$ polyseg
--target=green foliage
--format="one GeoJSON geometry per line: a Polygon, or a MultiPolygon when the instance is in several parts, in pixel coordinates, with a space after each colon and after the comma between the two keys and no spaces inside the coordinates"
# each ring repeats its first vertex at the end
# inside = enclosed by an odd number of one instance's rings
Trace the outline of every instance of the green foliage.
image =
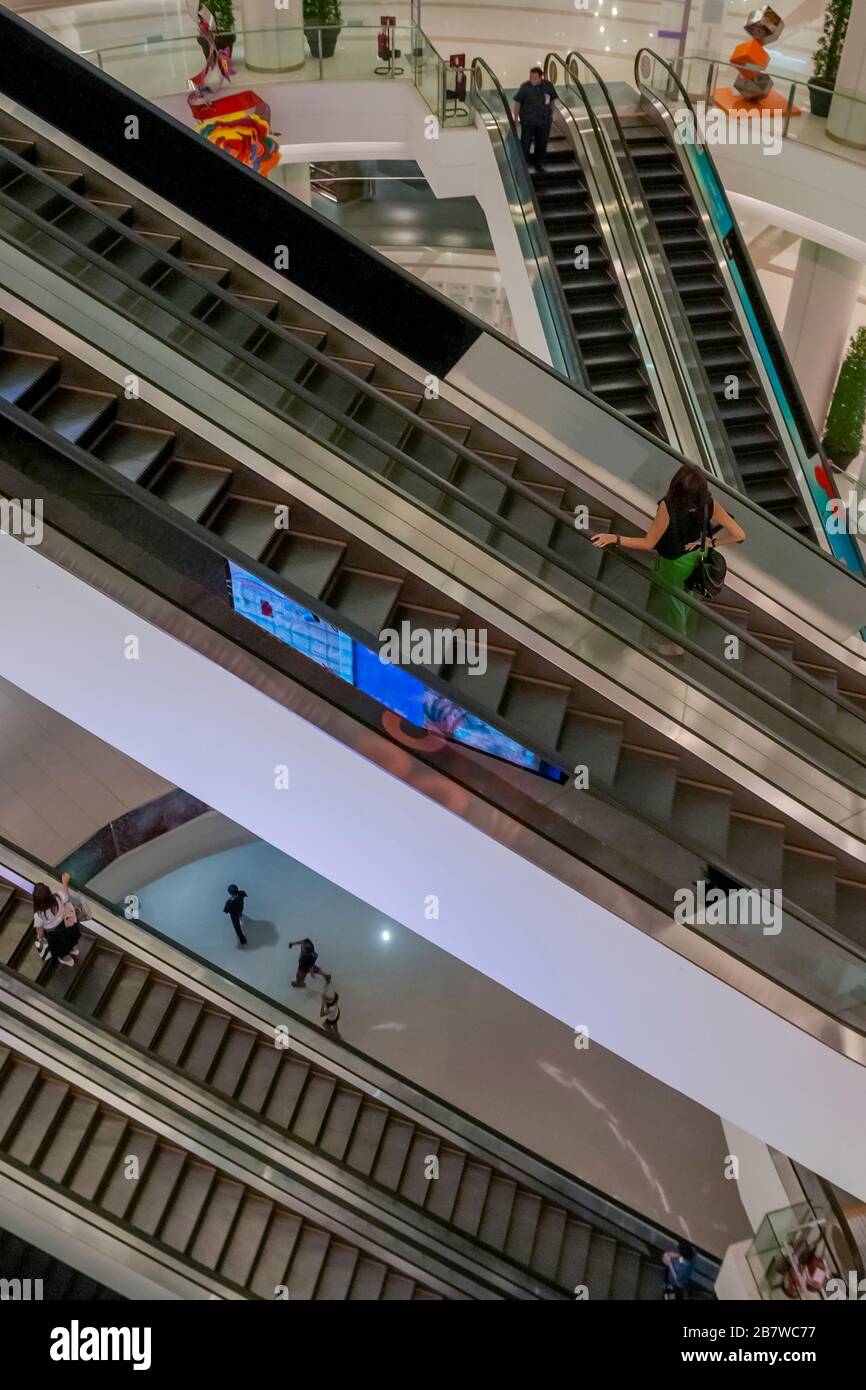
{"type": "Polygon", "coordinates": [[[848,460],[857,456],[862,448],[866,413],[866,327],[861,327],[853,336],[839,373],[825,427],[824,448],[832,461],[848,460]]]}
{"type": "Polygon", "coordinates": [[[852,0],[829,0],[824,16],[823,30],[813,57],[813,70],[814,78],[819,80],[822,85],[832,86],[836,80],[851,10],[852,0]]]}
{"type": "Polygon", "coordinates": [[[342,24],[342,18],[340,0],[303,0],[303,9],[304,21],[311,25],[325,25],[330,26],[342,24]]]}
{"type": "Polygon", "coordinates": [[[216,31],[220,33],[236,33],[236,22],[233,7],[232,0],[206,0],[206,8],[210,10],[215,22],[216,31]]]}

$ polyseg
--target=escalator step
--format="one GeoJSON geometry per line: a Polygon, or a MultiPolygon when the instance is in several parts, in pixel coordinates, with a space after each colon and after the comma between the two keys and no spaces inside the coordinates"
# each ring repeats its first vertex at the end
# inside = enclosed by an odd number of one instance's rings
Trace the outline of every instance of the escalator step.
{"type": "Polygon", "coordinates": [[[570,696],[569,688],[549,682],[522,677],[511,677],[501,707],[503,718],[528,731],[543,744],[555,749],[558,744],[570,696]]]}
{"type": "Polygon", "coordinates": [[[663,232],[667,229],[680,228],[698,228],[700,224],[696,213],[688,201],[683,201],[680,206],[671,204],[670,200],[658,200],[658,204],[653,206],[653,217],[659,229],[663,232]]]}
{"type": "Polygon", "coordinates": [[[61,231],[83,245],[102,252],[117,240],[117,229],[103,220],[75,205],[70,204],[54,221],[54,225],[61,231]]]}
{"type": "Polygon", "coordinates": [[[57,384],[60,374],[60,363],[58,358],[3,348],[0,352],[0,397],[23,410],[27,410],[57,384]]]}
{"type": "Polygon", "coordinates": [[[335,584],[328,596],[330,606],[368,632],[377,634],[386,626],[390,614],[399,596],[403,580],[391,576],[352,569],[347,567],[338,574],[335,584]]]}
{"type": "Polygon", "coordinates": [[[759,449],[764,451],[776,443],[775,435],[769,428],[751,425],[746,426],[735,426],[728,430],[730,442],[735,454],[751,452],[759,449]]]}
{"type": "MultiPolygon", "coordinates": [[[[359,384],[352,378],[368,379],[373,374],[374,364],[369,362],[333,358],[352,371],[352,376],[346,378],[320,364],[315,364],[298,379],[305,389],[341,413],[350,414],[360,394],[359,384]]],[[[296,398],[288,407],[287,415],[303,427],[314,428],[316,433],[328,437],[341,426],[329,414],[320,412],[315,405],[296,398]]]]}
{"type": "Polygon", "coordinates": [[[514,652],[499,648],[487,647],[487,669],[482,673],[471,673],[464,668],[449,671],[449,680],[452,691],[456,694],[475,699],[487,709],[498,710],[506,689],[515,658],[514,652]]]}
{"type": "Polygon", "coordinates": [[[231,480],[232,473],[227,469],[199,462],[173,458],[151,488],[152,492],[191,520],[200,521],[231,480]]]}
{"type": "Polygon", "coordinates": [[[285,1211],[276,1211],[263,1240],[252,1277],[251,1291],[262,1299],[274,1300],[276,1288],[286,1285],[286,1275],[302,1226],[300,1218],[285,1211]]]}
{"type": "Polygon", "coordinates": [[[672,267],[676,278],[677,288],[682,299],[697,298],[703,300],[721,296],[722,291],[721,283],[715,276],[706,274],[700,275],[679,275],[676,268],[672,267]]]}
{"type": "Polygon", "coordinates": [[[593,1231],[588,1253],[585,1281],[588,1287],[590,1299],[595,1300],[608,1299],[611,1295],[611,1286],[617,1247],[615,1240],[593,1231]]]}
{"type": "Polygon", "coordinates": [[[260,559],[279,534],[276,529],[278,517],[274,504],[261,500],[230,495],[222,503],[208,529],[254,559],[260,559]]]}
{"type": "Polygon", "coordinates": [[[273,569],[312,597],[321,597],[339,567],[346,549],[344,542],[293,533],[283,543],[271,563],[273,569]]]}
{"type": "Polygon", "coordinates": [[[127,480],[138,483],[156,466],[166,461],[174,445],[175,436],[167,431],[113,421],[109,428],[93,445],[91,452],[127,480]]]}
{"type": "Polygon", "coordinates": [[[215,1177],[214,1171],[210,1166],[191,1158],[187,1162],[172,1199],[171,1207],[160,1230],[160,1239],[172,1249],[182,1252],[186,1250],[211,1190],[215,1177]]]}
{"type": "MultiPolygon", "coordinates": [[[[207,284],[202,284],[178,270],[161,267],[160,272],[154,280],[150,281],[152,288],[174,308],[186,314],[204,317],[206,309],[212,302],[218,303],[207,284]]],[[[218,281],[216,273],[213,278],[218,281]]]]}
{"type": "Polygon", "coordinates": [[[28,1099],[26,1110],[20,1117],[13,1136],[6,1146],[6,1153],[23,1164],[32,1165],[36,1163],[37,1156],[49,1138],[69,1094],[69,1085],[48,1075],[42,1077],[28,1099]]]}
{"type": "Polygon", "coordinates": [[[116,397],[104,393],[58,385],[45,400],[39,403],[32,411],[33,416],[66,440],[84,447],[106,428],[117,407],[116,397]]]}
{"type": "Polygon", "coordinates": [[[773,510],[778,506],[790,506],[796,495],[786,476],[777,480],[749,481],[748,494],[751,500],[763,507],[773,510]]]}
{"type": "Polygon", "coordinates": [[[655,138],[655,131],[647,138],[642,136],[638,139],[633,139],[628,131],[626,133],[627,141],[632,147],[632,156],[638,164],[642,164],[646,161],[651,161],[659,159],[666,159],[670,160],[673,156],[670,148],[664,140],[655,138]]]}
{"type": "Polygon", "coordinates": [[[683,251],[676,251],[667,246],[667,252],[670,268],[675,277],[684,276],[692,273],[699,274],[704,273],[711,269],[713,265],[712,259],[708,252],[702,248],[694,249],[690,248],[683,251]]]}
{"type": "Polygon", "coordinates": [[[331,1238],[327,1232],[308,1226],[302,1226],[295,1248],[287,1280],[290,1299],[294,1302],[299,1300],[308,1301],[317,1297],[317,1290],[328,1255],[331,1238]]]}
{"type": "Polygon", "coordinates": [[[594,394],[601,396],[605,399],[612,399],[616,404],[616,398],[622,396],[648,390],[648,384],[635,363],[635,369],[602,375],[598,375],[590,369],[589,378],[590,388],[594,394]]]}
{"type": "Polygon", "coordinates": [[[653,189],[647,193],[646,200],[651,209],[668,210],[673,210],[686,208],[691,212],[690,198],[688,193],[683,187],[679,186],[674,188],[653,189]]]}
{"type": "Polygon", "coordinates": [[[787,464],[781,456],[775,453],[764,455],[750,456],[742,460],[739,464],[739,469],[744,483],[749,484],[756,481],[774,477],[785,476],[787,472],[787,464]]]}
{"type": "Polygon", "coordinates": [[[641,1271],[641,1255],[637,1252],[619,1244],[616,1248],[609,1295],[611,1299],[627,1301],[636,1301],[641,1271]]]}
{"type": "Polygon", "coordinates": [[[766,421],[767,413],[761,401],[750,394],[737,400],[720,399],[718,403],[719,416],[727,427],[733,424],[741,425],[749,423],[766,421]]]}

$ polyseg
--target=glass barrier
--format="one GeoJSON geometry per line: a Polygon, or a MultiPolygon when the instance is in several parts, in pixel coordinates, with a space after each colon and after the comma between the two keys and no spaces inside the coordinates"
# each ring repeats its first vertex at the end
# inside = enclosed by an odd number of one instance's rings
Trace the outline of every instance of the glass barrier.
{"type": "MultiPolygon", "coordinates": [[[[608,583],[596,578],[598,554],[587,531],[575,530],[573,513],[559,508],[436,428],[435,424],[403,407],[287,329],[259,313],[69,190],[62,196],[111,230],[116,239],[102,253],[80,242],[4,192],[0,192],[0,236],[293,427],[412,500],[555,595],[574,611],[569,647],[598,670],[619,676],[631,652],[643,659],[658,638],[679,643],[679,665],[655,659],[656,675],[641,694],[658,709],[682,719],[690,688],[709,697],[856,792],[866,795],[866,722],[860,712],[745,632],[738,639],[738,659],[729,659],[730,623],[690,596],[672,590],[619,547],[608,551],[618,568],[608,583]],[[460,462],[461,475],[428,466],[409,440],[415,430],[460,462]],[[521,499],[521,519],[511,520],[500,511],[500,498],[485,500],[493,479],[521,499]],[[602,640],[604,632],[616,639],[612,646],[602,640]]],[[[22,160],[28,178],[51,180],[22,160]]],[[[9,151],[3,157],[13,163],[21,158],[9,151]]]]}
{"type": "MultiPolygon", "coordinates": [[[[578,785],[568,750],[546,750],[564,775],[558,782],[445,737],[434,750],[394,737],[380,702],[344,672],[316,663],[233,607],[226,571],[233,562],[342,632],[350,642],[369,643],[369,634],[281,576],[123,477],[90,453],[59,437],[18,409],[0,401],[0,496],[51,496],[49,526],[162,597],[261,662],[378,734],[396,758],[392,771],[408,781],[407,766],[416,762],[442,773],[457,789],[449,808],[461,815],[468,805],[458,789],[465,788],[532,829],[533,834],[561,849],[721,948],[717,973],[726,978],[726,958],[747,962],[836,1021],[866,1035],[866,951],[758,882],[733,875],[721,854],[709,852],[690,838],[695,823],[671,813],[654,820],[629,808],[611,787],[610,758],[604,751],[588,754],[588,779],[578,785]],[[724,883],[736,891],[723,893],[729,912],[725,927],[710,925],[708,885],[724,883]]],[[[478,717],[491,717],[506,736],[521,738],[521,731],[493,712],[474,705],[478,717]]],[[[357,742],[359,754],[389,766],[387,752],[380,756],[379,745],[357,742]]],[[[444,684],[431,670],[424,679],[434,690],[444,684]]],[[[749,981],[738,975],[734,987],[748,989],[749,981]]],[[[316,718],[313,707],[305,701],[304,716],[316,718]]],[[[668,933],[664,943],[676,950],[676,942],[668,933]]],[[[754,995],[763,1001],[760,977],[754,995]]]]}

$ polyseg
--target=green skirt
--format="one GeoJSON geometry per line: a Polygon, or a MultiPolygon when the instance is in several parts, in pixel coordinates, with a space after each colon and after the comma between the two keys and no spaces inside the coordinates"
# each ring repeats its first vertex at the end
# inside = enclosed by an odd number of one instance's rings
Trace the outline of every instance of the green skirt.
{"type": "MultiPolygon", "coordinates": [[[[697,613],[687,602],[657,585],[653,584],[650,592],[648,608],[650,613],[669,627],[675,635],[692,638],[697,624],[697,613]]],[[[656,555],[654,573],[684,593],[687,581],[703,557],[705,551],[694,549],[673,560],[656,555]]]]}

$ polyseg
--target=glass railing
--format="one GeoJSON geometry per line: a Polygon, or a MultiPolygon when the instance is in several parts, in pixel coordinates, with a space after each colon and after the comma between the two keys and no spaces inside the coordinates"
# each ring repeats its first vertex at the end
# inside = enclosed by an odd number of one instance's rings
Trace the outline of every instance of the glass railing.
{"type": "MultiPolygon", "coordinates": [[[[811,87],[807,77],[782,63],[772,61],[762,72],[773,79],[775,92],[785,104],[779,109],[775,125],[768,130],[768,136],[796,142],[857,163],[862,167],[866,162],[866,96],[853,90],[836,86],[832,91],[811,87]],[[858,139],[849,141],[828,126],[827,109],[831,102],[843,108],[846,119],[858,132],[858,139]],[[812,106],[816,90],[819,110],[813,113],[812,106]]],[[[713,105],[713,92],[720,87],[732,87],[740,71],[726,59],[707,53],[695,52],[670,60],[672,67],[681,79],[693,102],[703,102],[708,109],[713,105]]]]}
{"type": "Polygon", "coordinates": [[[815,532],[832,554],[855,573],[863,574],[862,558],[848,536],[836,534],[828,525],[827,490],[829,484],[825,460],[814,427],[747,250],[732,213],[725,189],[712,158],[709,135],[676,69],[649,49],[641,49],[635,60],[635,78],[641,95],[660,109],[671,128],[668,134],[682,147],[693,181],[693,186],[715,240],[717,253],[724,259],[732,293],[740,310],[740,323],[750,342],[753,360],[763,374],[789,468],[815,532]],[[687,111],[689,119],[685,136],[681,138],[675,115],[678,109],[687,111]]]}
{"type": "MultiPolygon", "coordinates": [[[[685,936],[682,942],[668,925],[678,895],[689,885],[726,882],[766,900],[770,888],[731,869],[723,854],[709,852],[677,824],[637,813],[622,803],[611,786],[604,754],[589,759],[587,779],[574,779],[573,755],[537,740],[534,751],[563,774],[562,784],[445,738],[433,749],[395,737],[380,703],[351,680],[313,662],[234,610],[226,580],[232,562],[358,643],[370,648],[373,634],[193,521],[15,407],[0,401],[0,496],[49,497],[46,520],[53,535],[65,536],[195,619],[198,626],[228,639],[236,651],[253,656],[276,679],[286,677],[301,693],[304,718],[315,718],[316,700],[335,707],[394,747],[397,762],[381,761],[394,774],[412,781],[406,766],[425,765],[532,830],[532,836],[603,875],[604,879],[661,912],[666,925],[665,945],[689,955],[688,938],[693,932],[720,950],[714,966],[720,978],[729,978],[729,965],[748,966],[755,976],[736,973],[728,982],[766,1005],[765,979],[769,977],[797,999],[820,1011],[826,1022],[815,1027],[825,1042],[836,1045],[826,1026],[830,1020],[866,1037],[866,950],[778,895],[765,921],[759,914],[751,925],[717,927],[701,924],[700,889],[696,890],[696,911],[676,919],[685,936]]],[[[466,707],[510,737],[526,743],[526,731],[469,697],[466,707]]],[[[424,683],[449,695],[449,688],[434,672],[425,670],[424,683]]],[[[377,760],[377,752],[365,743],[363,755],[377,760]]],[[[465,805],[458,798],[451,808],[461,815],[465,805]]],[[[622,914],[625,903],[618,895],[615,910],[622,914]]],[[[258,669],[250,677],[260,686],[258,669]]]]}
{"type": "Polygon", "coordinates": [[[577,383],[585,386],[586,376],[572,329],[568,306],[563,293],[533,187],[522,152],[509,97],[491,68],[483,59],[475,58],[471,68],[471,101],[483,120],[494,143],[494,150],[527,273],[554,368],[577,383]]]}
{"type": "MultiPolygon", "coordinates": [[[[322,81],[401,80],[413,83],[441,125],[452,127],[471,124],[471,116],[465,103],[456,95],[455,75],[417,24],[402,24],[386,28],[368,21],[353,20],[341,26],[293,25],[282,21],[277,11],[272,25],[263,28],[240,25],[230,54],[234,73],[231,83],[214,92],[217,97],[247,87],[274,83],[322,81]]],[[[82,50],[81,55],[102,71],[151,100],[186,92],[191,77],[203,67],[203,55],[195,36],[157,35],[129,42],[82,50]]]]}
{"type": "MultiPolygon", "coordinates": [[[[591,125],[597,149],[606,171],[631,252],[625,275],[626,282],[637,278],[649,301],[653,321],[644,329],[656,357],[662,356],[673,377],[678,400],[668,402],[669,412],[675,422],[684,409],[688,420],[688,439],[694,442],[694,451],[679,443],[685,453],[699,461],[708,472],[736,487],[738,479],[725,432],[720,425],[715,399],[695,345],[689,322],[672,280],[655,226],[650,218],[613,98],[596,68],[574,50],[564,57],[549,53],[544,68],[555,65],[561,103],[580,121],[581,114],[591,125]]],[[[663,381],[667,374],[657,370],[656,379],[663,381]]]]}
{"type": "MultiPolygon", "coordinates": [[[[194,267],[180,266],[175,258],[73,191],[63,190],[60,196],[111,231],[115,243],[103,254],[0,191],[0,238],[187,359],[280,420],[404,496],[553,595],[573,613],[572,636],[557,643],[604,673],[618,675],[629,655],[647,659],[647,641],[677,642],[684,650],[676,665],[656,657],[657,678],[641,693],[663,713],[680,717],[692,689],[859,794],[866,795],[866,721],[859,710],[796,668],[746,631],[738,636],[737,659],[729,659],[730,623],[710,606],[665,584],[619,547],[610,551],[616,570],[607,583],[597,578],[590,531],[575,528],[573,513],[560,508],[345,367],[237,298],[194,267]],[[502,513],[499,503],[480,500],[477,487],[462,487],[400,445],[410,430],[421,432],[469,467],[476,479],[483,474],[520,499],[523,513],[518,524],[502,513]],[[693,635],[683,636],[676,619],[661,613],[650,597],[662,591],[674,598],[681,612],[694,611],[693,635]],[[145,279],[124,269],[124,262],[145,252],[150,266],[145,279]],[[190,297],[215,301],[204,318],[182,306],[190,297]],[[376,409],[375,429],[357,419],[361,399],[376,409]],[[614,637],[613,647],[593,638],[592,633],[614,637]],[[324,376],[338,388],[316,389],[324,376]]],[[[8,150],[3,157],[34,179],[55,187],[50,177],[8,150]]]]}

